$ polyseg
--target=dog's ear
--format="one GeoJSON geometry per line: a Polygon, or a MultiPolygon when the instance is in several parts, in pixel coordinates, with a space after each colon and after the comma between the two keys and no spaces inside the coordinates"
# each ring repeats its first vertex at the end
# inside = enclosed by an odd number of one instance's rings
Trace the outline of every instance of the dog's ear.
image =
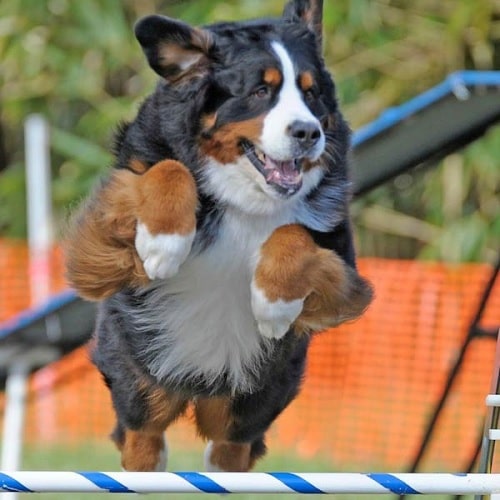
{"type": "Polygon", "coordinates": [[[161,76],[171,83],[176,83],[182,80],[202,77],[207,73],[209,64],[209,53],[213,45],[213,40],[210,33],[202,29],[194,28],[182,22],[158,15],[152,15],[140,19],[135,26],[135,36],[141,45],[151,67],[161,76]]]}
{"type": "Polygon", "coordinates": [[[283,16],[286,20],[294,22],[304,22],[310,30],[315,33],[318,45],[318,48],[321,53],[322,41],[322,29],[323,7],[323,0],[290,0],[286,5],[284,9],[283,16]]]}

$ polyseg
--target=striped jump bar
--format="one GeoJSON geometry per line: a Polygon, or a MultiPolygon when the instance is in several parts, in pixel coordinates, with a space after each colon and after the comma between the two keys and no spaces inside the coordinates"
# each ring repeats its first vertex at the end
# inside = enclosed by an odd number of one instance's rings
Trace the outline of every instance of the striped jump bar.
{"type": "Polygon", "coordinates": [[[295,473],[289,472],[247,473],[151,472],[74,472],[23,471],[19,472],[0,472],[0,491],[7,492],[38,493],[48,492],[131,493],[223,493],[269,493],[344,494],[450,494],[454,495],[479,494],[486,495],[500,492],[500,474],[396,473],[295,473]]]}

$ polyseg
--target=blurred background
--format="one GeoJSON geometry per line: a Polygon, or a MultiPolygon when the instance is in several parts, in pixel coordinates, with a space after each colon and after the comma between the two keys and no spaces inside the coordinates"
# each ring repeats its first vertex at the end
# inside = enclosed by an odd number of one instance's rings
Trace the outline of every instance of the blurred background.
{"type": "MultiPolygon", "coordinates": [[[[109,151],[110,140],[118,122],[132,118],[140,101],[154,86],[155,76],[146,63],[130,28],[138,17],[151,12],[160,12],[195,24],[280,14],[283,2],[256,0],[213,1],[87,0],[83,3],[66,0],[2,0],[0,6],[0,235],[21,238],[26,234],[22,126],[27,114],[41,112],[51,123],[53,200],[58,222],[64,219],[68,209],[83,197],[97,178],[111,163],[109,151]]],[[[500,0],[326,0],[324,20],[326,62],[336,78],[341,104],[353,130],[372,120],[384,109],[400,103],[438,83],[448,74],[459,69],[489,70],[500,67],[500,0]]],[[[500,231],[498,187],[498,152],[500,148],[500,130],[496,130],[463,154],[446,159],[442,168],[431,170],[416,182],[413,174],[406,175],[371,193],[355,206],[361,254],[394,257],[442,259],[448,261],[482,261],[491,259],[500,231]],[[415,230],[408,234],[409,217],[415,230]]]]}
{"type": "MultiPolygon", "coordinates": [[[[430,438],[420,470],[466,471],[477,464],[478,448],[494,361],[494,332],[500,323],[500,288],[491,278],[500,244],[500,126],[495,126],[465,148],[445,156],[438,164],[406,171],[353,200],[353,217],[361,271],[374,283],[377,298],[365,317],[355,324],[342,327],[315,340],[303,394],[277,424],[270,437],[272,452],[260,469],[325,470],[410,470],[428,433],[430,438]],[[480,318],[488,331],[469,348],[480,318]],[[428,430],[444,394],[444,408],[429,435],[428,430]],[[488,283],[492,286],[483,312],[477,317],[488,283]]],[[[135,21],[144,14],[161,13],[197,25],[218,21],[280,15],[284,2],[257,0],[84,0],[0,0],[0,324],[9,325],[15,315],[34,305],[29,292],[32,285],[27,238],[26,184],[23,127],[28,115],[39,112],[49,123],[54,246],[50,254],[50,293],[66,290],[59,240],[67,217],[111,164],[110,147],[118,122],[133,118],[142,99],[151,91],[157,78],[146,63],[131,30],[135,21]]],[[[324,24],[325,60],[335,79],[341,106],[354,131],[360,129],[391,107],[400,105],[439,83],[455,70],[500,70],[500,0],[325,0],[324,24]]],[[[85,348],[65,345],[59,361],[34,372],[30,380],[22,467],[27,468],[118,469],[118,457],[106,439],[112,425],[109,399],[94,369],[89,365],[85,348]]],[[[177,458],[171,469],[200,469],[201,452],[188,425],[180,423],[172,438],[177,458]]],[[[6,401],[0,396],[0,418],[6,401]]]]}

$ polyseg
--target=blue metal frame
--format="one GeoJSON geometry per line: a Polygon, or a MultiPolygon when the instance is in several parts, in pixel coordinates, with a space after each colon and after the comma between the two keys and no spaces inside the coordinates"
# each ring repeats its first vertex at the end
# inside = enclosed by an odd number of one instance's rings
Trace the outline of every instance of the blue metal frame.
{"type": "Polygon", "coordinates": [[[466,100],[469,92],[467,87],[485,86],[500,87],[500,71],[460,71],[451,74],[441,83],[399,106],[391,107],[386,110],[376,119],[354,132],[352,144],[355,147],[372,138],[384,131],[396,125],[409,117],[422,110],[448,95],[453,94],[460,100],[466,100]]]}
{"type": "Polygon", "coordinates": [[[19,330],[27,327],[51,314],[55,313],[61,308],[78,299],[76,293],[72,290],[67,290],[53,296],[40,306],[28,309],[25,310],[9,320],[0,323],[0,340],[19,330]]]}

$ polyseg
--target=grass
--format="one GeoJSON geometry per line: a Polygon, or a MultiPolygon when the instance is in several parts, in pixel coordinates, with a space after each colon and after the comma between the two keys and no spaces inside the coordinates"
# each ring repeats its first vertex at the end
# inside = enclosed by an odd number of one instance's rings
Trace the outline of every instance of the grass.
{"type": "MultiPolygon", "coordinates": [[[[119,470],[119,455],[111,445],[96,445],[92,443],[83,446],[59,447],[26,447],[23,459],[23,470],[59,470],[63,471],[80,470],[114,471],[119,470]]],[[[327,460],[318,459],[310,460],[298,458],[291,453],[285,454],[272,451],[257,466],[256,471],[332,472],[341,470],[333,465],[327,460]]],[[[203,470],[201,449],[181,450],[179,442],[170,445],[169,471],[198,471],[203,470]]],[[[131,499],[131,494],[115,494],[111,496],[107,494],[77,493],[49,493],[36,495],[36,500],[58,500],[131,499]]],[[[268,500],[301,499],[314,495],[291,494],[287,495],[267,494],[235,494],[229,497],[233,500],[268,500]]],[[[351,500],[355,499],[376,500],[394,500],[395,496],[387,495],[321,495],[321,498],[334,498],[338,500],[351,500]]],[[[178,498],[182,500],[201,500],[204,495],[196,494],[152,494],[147,496],[148,500],[164,500],[168,498],[178,498]]],[[[434,495],[425,497],[426,499],[443,500],[450,497],[434,495]]],[[[31,494],[20,494],[19,498],[26,499],[30,498],[31,494]]],[[[356,469],[343,467],[342,470],[357,470],[356,469]]]]}

